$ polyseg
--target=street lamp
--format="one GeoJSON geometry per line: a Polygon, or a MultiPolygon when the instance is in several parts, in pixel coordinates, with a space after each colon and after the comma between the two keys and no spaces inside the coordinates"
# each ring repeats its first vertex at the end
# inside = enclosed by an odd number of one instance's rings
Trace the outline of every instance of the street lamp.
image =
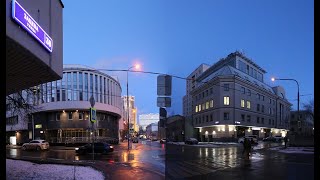
{"type": "Polygon", "coordinates": [[[298,125],[300,122],[300,113],[299,108],[300,100],[299,89],[299,85],[298,81],[294,79],[290,79],[286,78],[285,79],[281,78],[271,78],[272,81],[279,80],[284,80],[295,81],[297,85],[298,90],[297,95],[297,99],[298,103],[297,101],[298,116],[298,125]]]}
{"type": "Polygon", "coordinates": [[[129,139],[129,133],[130,129],[129,120],[129,102],[128,87],[128,73],[130,69],[134,68],[138,70],[140,67],[139,63],[138,65],[137,63],[136,65],[129,68],[128,67],[127,74],[127,89],[126,87],[127,91],[127,120],[128,124],[127,122],[128,131],[127,135],[128,143],[128,150],[130,149],[129,142],[130,144],[129,139]]]}

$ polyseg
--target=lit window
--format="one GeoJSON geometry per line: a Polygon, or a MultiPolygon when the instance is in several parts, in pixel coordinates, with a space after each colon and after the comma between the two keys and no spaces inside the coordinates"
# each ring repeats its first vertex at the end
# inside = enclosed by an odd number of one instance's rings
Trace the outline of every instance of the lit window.
{"type": "Polygon", "coordinates": [[[241,102],[241,107],[245,107],[245,100],[242,99],[241,102]]]}
{"type": "Polygon", "coordinates": [[[198,112],[198,106],[196,106],[195,111],[196,112],[198,112]]]}
{"type": "Polygon", "coordinates": [[[200,113],[201,109],[201,103],[198,107],[200,113]]]}
{"type": "Polygon", "coordinates": [[[224,98],[224,105],[229,105],[229,98],[230,97],[226,96],[224,98]]]}
{"type": "Polygon", "coordinates": [[[211,100],[210,103],[210,108],[214,107],[213,106],[213,100],[211,100]]]}
{"type": "Polygon", "coordinates": [[[202,106],[202,110],[205,110],[205,103],[203,103],[202,106]]]}
{"type": "Polygon", "coordinates": [[[247,101],[247,108],[250,109],[251,108],[251,104],[250,101],[247,101]]]}
{"type": "Polygon", "coordinates": [[[209,102],[210,101],[206,102],[206,109],[209,109],[209,102]]]}
{"type": "Polygon", "coordinates": [[[251,90],[247,89],[247,92],[248,96],[251,96],[251,90]]]}

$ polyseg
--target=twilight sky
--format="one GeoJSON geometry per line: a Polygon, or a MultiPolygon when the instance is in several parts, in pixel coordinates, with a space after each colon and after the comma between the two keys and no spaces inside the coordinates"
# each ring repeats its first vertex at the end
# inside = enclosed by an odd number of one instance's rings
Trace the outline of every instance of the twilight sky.
{"type": "MultiPolygon", "coordinates": [[[[268,72],[264,76],[265,83],[273,86],[280,85],[285,88],[288,100],[293,104],[293,109],[297,109],[297,85],[292,81],[285,81],[271,82],[271,77],[286,78],[292,78],[298,80],[300,87],[300,107],[305,103],[314,98],[314,0],[266,0],[262,1],[236,0],[199,0],[100,0],[98,1],[63,1],[65,7],[63,11],[64,64],[80,64],[90,66],[99,69],[127,69],[139,61],[142,66],[142,71],[149,71],[169,74],[186,77],[202,63],[212,65],[220,59],[237,50],[244,52],[246,56],[268,72]]],[[[158,113],[160,109],[156,106],[157,92],[157,75],[134,73],[129,73],[129,95],[135,95],[138,114],[151,113],[158,113]]],[[[172,108],[168,109],[168,114],[182,114],[182,98],[185,94],[185,81],[173,78],[172,108]]],[[[105,73],[118,76],[122,87],[122,94],[126,96],[126,72],[108,72],[104,71],[105,73]]]]}

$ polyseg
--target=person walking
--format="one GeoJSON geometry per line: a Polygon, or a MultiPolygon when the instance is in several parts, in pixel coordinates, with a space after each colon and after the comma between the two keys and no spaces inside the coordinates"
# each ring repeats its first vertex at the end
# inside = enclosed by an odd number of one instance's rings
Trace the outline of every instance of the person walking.
{"type": "Polygon", "coordinates": [[[285,146],[285,148],[287,148],[287,144],[288,140],[287,134],[284,138],[285,146]]]}
{"type": "Polygon", "coordinates": [[[243,144],[243,149],[244,147],[243,152],[243,153],[245,157],[245,158],[249,159],[249,155],[251,150],[251,142],[246,138],[245,137],[243,144]]]}

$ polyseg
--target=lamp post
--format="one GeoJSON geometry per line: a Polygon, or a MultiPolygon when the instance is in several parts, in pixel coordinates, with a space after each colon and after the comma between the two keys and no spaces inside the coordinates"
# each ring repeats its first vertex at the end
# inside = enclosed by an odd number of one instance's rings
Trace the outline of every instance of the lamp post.
{"type": "Polygon", "coordinates": [[[271,78],[272,81],[279,80],[284,80],[295,81],[297,85],[298,90],[297,95],[297,102],[298,100],[297,104],[298,116],[298,125],[300,122],[300,113],[299,109],[300,111],[299,107],[300,101],[299,88],[299,84],[297,80],[293,79],[283,78],[285,79],[281,78],[271,78]]]}
{"type": "Polygon", "coordinates": [[[138,64],[136,64],[136,65],[129,68],[128,67],[127,74],[127,85],[126,83],[127,89],[126,87],[127,91],[127,123],[128,131],[127,135],[128,143],[128,150],[130,150],[130,147],[129,142],[130,144],[129,137],[130,131],[129,116],[129,102],[128,87],[128,73],[130,69],[134,68],[139,69],[140,65],[138,64]]]}

